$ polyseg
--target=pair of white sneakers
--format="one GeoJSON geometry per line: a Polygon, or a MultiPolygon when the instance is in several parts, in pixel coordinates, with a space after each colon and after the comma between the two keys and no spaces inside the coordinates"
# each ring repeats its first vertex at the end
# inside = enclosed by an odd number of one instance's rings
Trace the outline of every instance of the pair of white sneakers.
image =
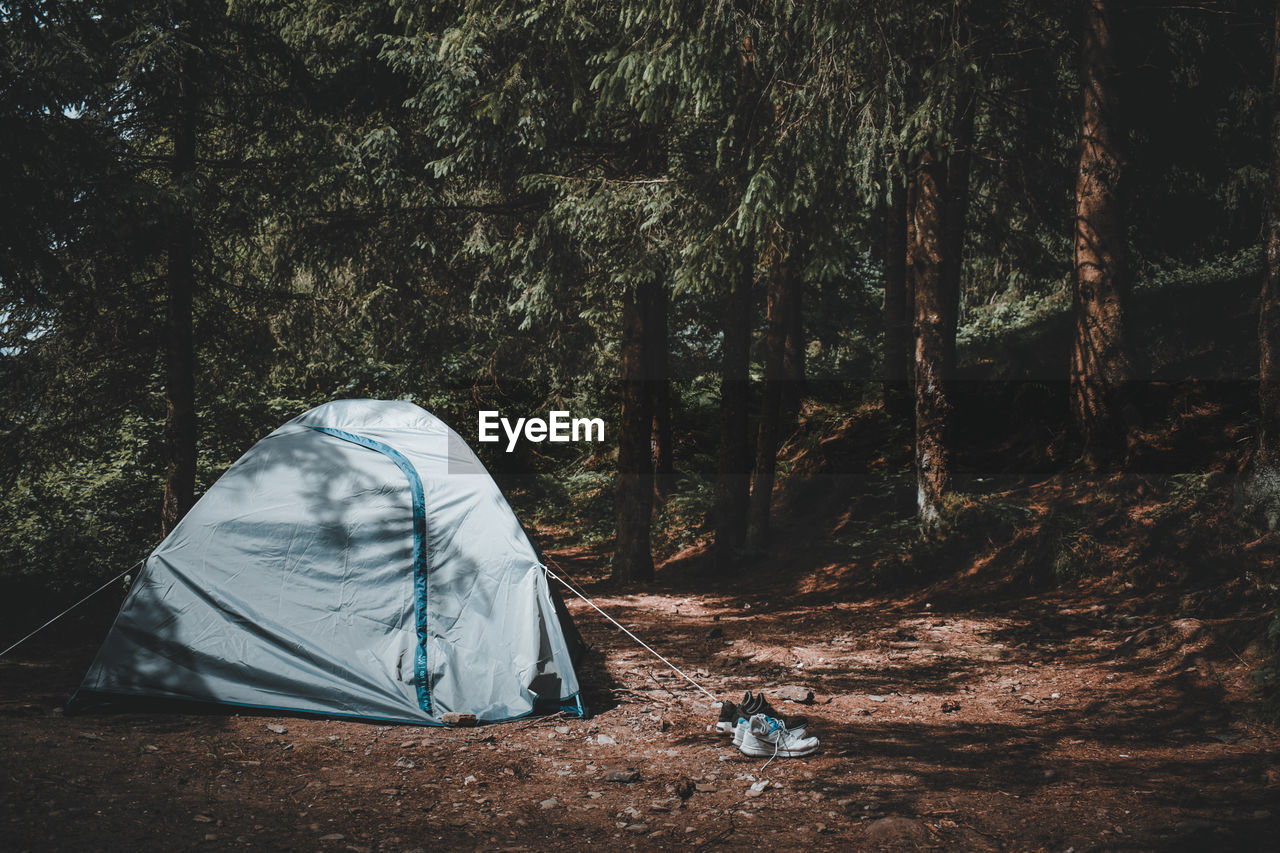
{"type": "Polygon", "coordinates": [[[806,728],[802,726],[794,729],[787,729],[781,720],[764,714],[756,714],[748,719],[739,718],[733,734],[733,744],[745,755],[753,757],[802,757],[813,753],[819,745],[818,737],[806,737],[806,728]]]}

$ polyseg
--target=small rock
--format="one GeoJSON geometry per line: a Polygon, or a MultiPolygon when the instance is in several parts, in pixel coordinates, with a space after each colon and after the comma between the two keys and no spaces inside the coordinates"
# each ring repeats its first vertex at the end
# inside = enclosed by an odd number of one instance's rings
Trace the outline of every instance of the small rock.
{"type": "Polygon", "coordinates": [[[641,778],[639,772],[630,768],[613,768],[604,772],[601,778],[605,781],[617,783],[632,783],[637,781],[641,778]]]}
{"type": "Polygon", "coordinates": [[[780,688],[775,691],[775,696],[783,700],[794,703],[803,704],[812,704],[814,700],[814,693],[811,689],[795,686],[786,686],[780,688]]]}
{"type": "Polygon", "coordinates": [[[467,775],[464,780],[464,786],[478,783],[477,782],[477,777],[473,775],[467,775]]]}
{"type": "Polygon", "coordinates": [[[340,833],[332,833],[323,836],[318,840],[323,841],[341,841],[346,837],[340,833]]]}
{"type": "Polygon", "coordinates": [[[602,733],[597,736],[597,743],[601,745],[616,745],[617,741],[612,737],[602,733]]]}
{"type": "Polygon", "coordinates": [[[947,700],[942,703],[941,707],[942,713],[953,713],[959,711],[961,707],[960,702],[953,700],[947,700]]]}
{"type": "Polygon", "coordinates": [[[213,823],[213,818],[207,815],[203,814],[196,814],[193,818],[194,822],[207,823],[213,823]]]}
{"type": "Polygon", "coordinates": [[[442,715],[442,722],[446,725],[460,727],[475,727],[478,723],[477,718],[474,714],[451,712],[442,715]]]}
{"type": "Polygon", "coordinates": [[[556,726],[555,731],[560,734],[567,734],[570,732],[570,728],[567,726],[556,726]]]}
{"type": "Polygon", "coordinates": [[[869,701],[880,703],[886,702],[885,697],[877,695],[871,695],[867,697],[869,701]]]}
{"type": "Polygon", "coordinates": [[[415,763],[407,758],[401,757],[394,762],[394,766],[406,769],[411,769],[415,767],[415,763]]]}
{"type": "Polygon", "coordinates": [[[635,824],[630,824],[625,827],[625,831],[636,834],[644,834],[650,832],[650,826],[645,823],[633,823],[635,824]]]}
{"type": "Polygon", "coordinates": [[[287,727],[277,724],[271,724],[266,726],[267,729],[272,732],[278,734],[286,734],[288,731],[287,727]]]}
{"type": "Polygon", "coordinates": [[[694,787],[697,792],[710,793],[716,791],[716,787],[710,783],[696,783],[694,787]]]}
{"type": "Polygon", "coordinates": [[[884,817],[871,822],[866,828],[865,839],[878,845],[891,845],[901,848],[916,846],[929,840],[929,832],[923,823],[912,819],[897,817],[884,817]]]}
{"type": "Polygon", "coordinates": [[[540,809],[547,810],[555,808],[559,805],[558,799],[554,797],[543,800],[540,803],[540,809]]]}
{"type": "Polygon", "coordinates": [[[676,785],[675,792],[681,800],[687,800],[696,792],[697,788],[695,783],[688,779],[681,779],[676,785]]]}
{"type": "Polygon", "coordinates": [[[1049,698],[1055,700],[1062,698],[1058,692],[1054,692],[1052,693],[1051,693],[1049,698]]]}

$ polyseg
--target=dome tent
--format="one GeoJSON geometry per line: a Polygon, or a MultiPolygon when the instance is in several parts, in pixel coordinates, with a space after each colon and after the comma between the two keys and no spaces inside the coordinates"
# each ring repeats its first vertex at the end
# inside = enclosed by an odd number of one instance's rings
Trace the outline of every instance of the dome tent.
{"type": "Polygon", "coordinates": [[[438,419],[411,403],[343,399],[307,411],[258,442],[224,473],[148,558],[74,699],[77,703],[103,696],[156,697],[418,724],[440,724],[447,712],[472,713],[482,722],[497,722],[560,706],[582,714],[574,663],[581,642],[563,606],[550,590],[536,550],[491,477],[462,439],[438,419]]]}

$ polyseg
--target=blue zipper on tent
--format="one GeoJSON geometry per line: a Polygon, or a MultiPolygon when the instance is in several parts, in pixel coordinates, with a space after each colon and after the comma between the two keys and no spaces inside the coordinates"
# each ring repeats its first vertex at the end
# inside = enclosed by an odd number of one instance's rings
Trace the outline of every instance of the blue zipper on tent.
{"type": "Polygon", "coordinates": [[[308,428],[381,453],[395,463],[407,478],[410,488],[413,516],[414,549],[413,564],[414,568],[415,610],[418,640],[415,658],[415,682],[419,706],[428,713],[432,712],[430,690],[427,682],[429,670],[426,650],[428,638],[428,566],[427,562],[425,500],[422,481],[412,463],[401,453],[385,443],[333,428],[312,426],[308,428]]]}

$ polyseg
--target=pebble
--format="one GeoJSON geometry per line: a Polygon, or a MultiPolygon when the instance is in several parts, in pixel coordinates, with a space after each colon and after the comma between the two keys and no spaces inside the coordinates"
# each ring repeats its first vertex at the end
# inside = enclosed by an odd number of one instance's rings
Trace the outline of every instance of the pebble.
{"type": "Polygon", "coordinates": [[[774,695],[785,701],[802,704],[812,704],[814,700],[814,695],[813,691],[803,687],[793,686],[788,686],[777,689],[774,695]]]}
{"type": "Polygon", "coordinates": [[[599,734],[597,737],[597,743],[601,745],[616,745],[617,741],[611,736],[604,734],[599,734]]]}
{"type": "Polygon", "coordinates": [[[540,802],[540,809],[547,810],[555,808],[560,804],[557,798],[551,797],[540,802]]]}
{"type": "Polygon", "coordinates": [[[615,768],[605,772],[602,777],[603,781],[619,783],[630,783],[638,781],[641,778],[639,772],[633,769],[627,768],[615,768]]]}

